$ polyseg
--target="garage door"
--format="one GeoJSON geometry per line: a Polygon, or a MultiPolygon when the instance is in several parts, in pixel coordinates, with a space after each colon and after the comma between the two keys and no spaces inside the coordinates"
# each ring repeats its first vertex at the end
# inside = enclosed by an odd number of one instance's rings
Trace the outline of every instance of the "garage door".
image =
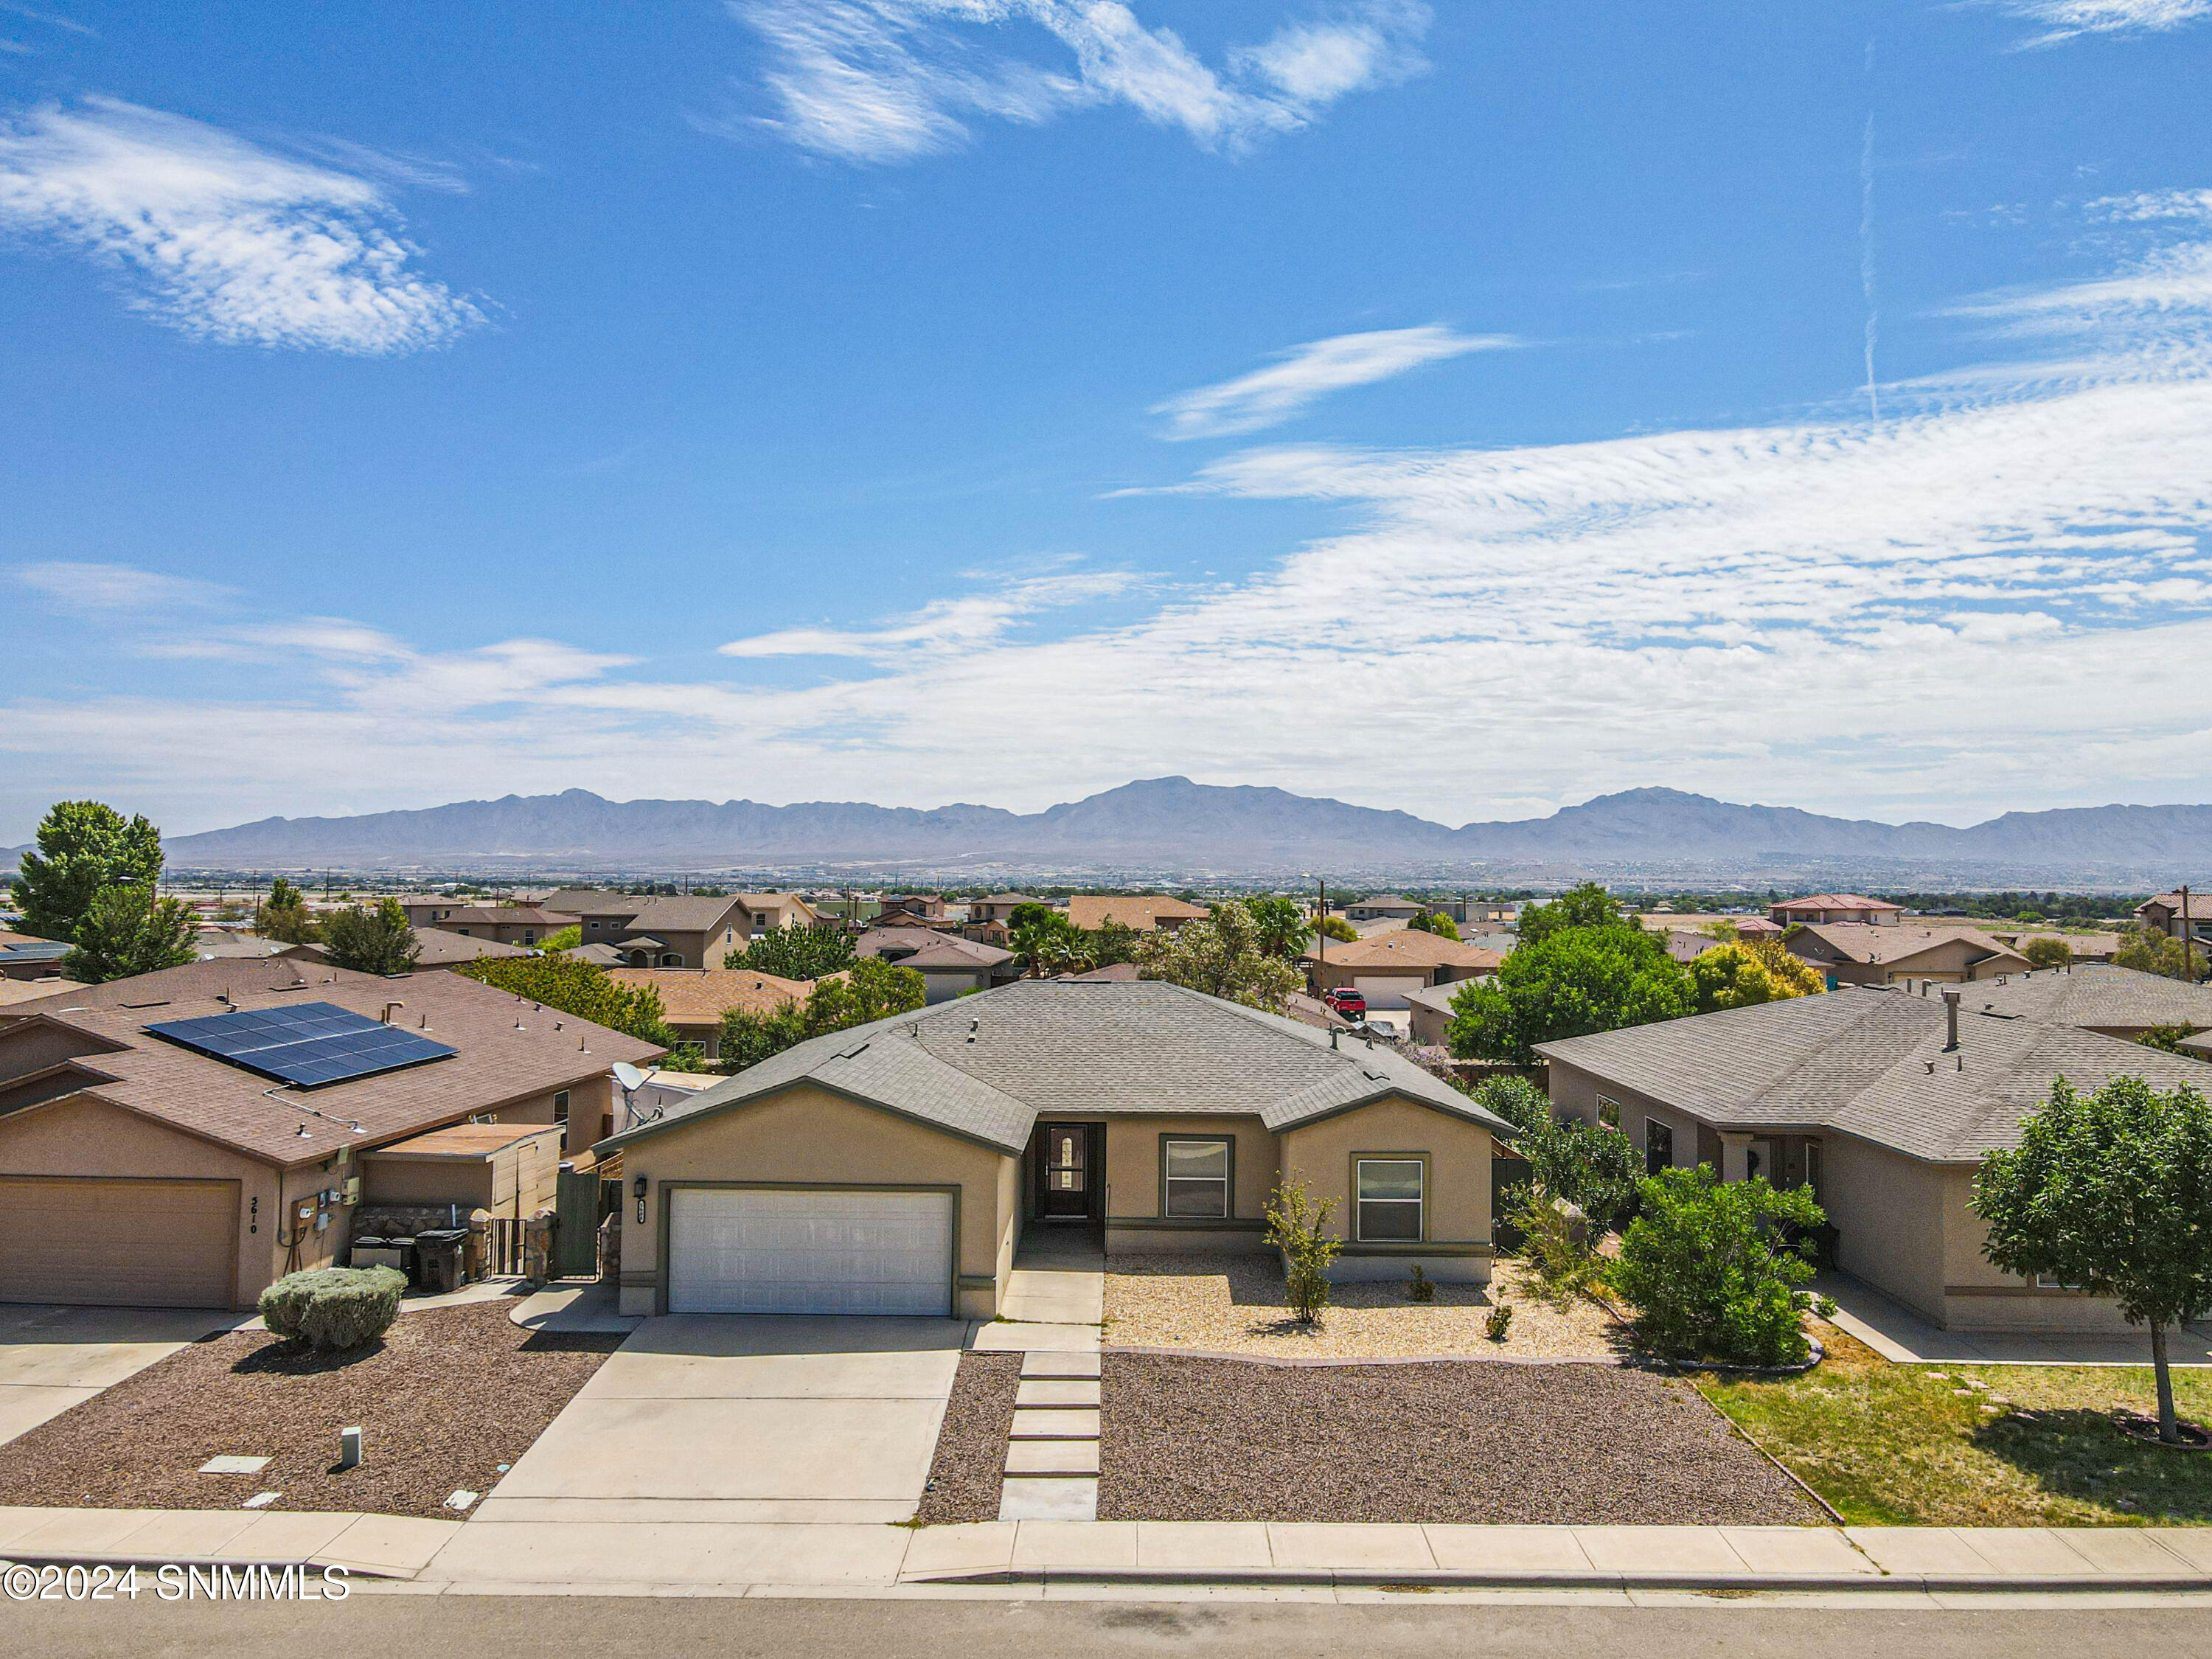
{"type": "Polygon", "coordinates": [[[89,1304],[228,1308],[233,1301],[239,1189],[238,1182],[0,1176],[0,1301],[89,1304]]]}
{"type": "Polygon", "coordinates": [[[1358,975],[1354,978],[1353,986],[1363,994],[1370,1008],[1401,1009],[1407,1007],[1407,993],[1425,988],[1423,977],[1399,975],[1358,975]]]}
{"type": "Polygon", "coordinates": [[[669,1219],[670,1308],[672,1312],[945,1316],[950,1312],[952,1261],[951,1198],[945,1194],[699,1189],[674,1190],[669,1219]]]}

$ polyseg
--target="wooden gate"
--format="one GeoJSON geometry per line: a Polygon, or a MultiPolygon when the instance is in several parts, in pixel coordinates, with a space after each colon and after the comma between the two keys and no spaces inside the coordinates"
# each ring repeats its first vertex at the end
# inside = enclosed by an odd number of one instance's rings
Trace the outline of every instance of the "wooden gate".
{"type": "Polygon", "coordinates": [[[601,1218],[601,1177],[596,1170],[580,1172],[564,1168],[558,1172],[556,1191],[556,1222],[552,1252],[552,1273],[556,1279],[597,1278],[599,1272],[599,1224],[601,1218]]]}

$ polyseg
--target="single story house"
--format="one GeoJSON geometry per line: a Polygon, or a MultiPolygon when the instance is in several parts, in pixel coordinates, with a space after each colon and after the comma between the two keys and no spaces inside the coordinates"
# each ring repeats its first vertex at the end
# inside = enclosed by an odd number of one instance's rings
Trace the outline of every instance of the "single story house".
{"type": "Polygon", "coordinates": [[[714,896],[611,896],[580,905],[582,945],[605,944],[616,949],[626,966],[659,968],[720,968],[729,951],[743,948],[753,935],[753,911],[748,895],[714,896]]]}
{"type": "Polygon", "coordinates": [[[1784,928],[1794,925],[1856,924],[1887,927],[1900,924],[1904,917],[1903,906],[1861,895],[1827,893],[1779,901],[1769,906],[1768,920],[1784,928]]]}
{"type": "Polygon", "coordinates": [[[1494,973],[1504,960],[1499,953],[1419,931],[1399,929],[1350,941],[1316,940],[1303,957],[1312,994],[1317,996],[1330,989],[1348,987],[1362,992],[1370,1009],[1394,1010],[1407,1008],[1411,991],[1494,973]]]}
{"type": "Polygon", "coordinates": [[[1803,925],[1789,934],[1784,947],[1838,984],[1883,987],[1924,980],[1943,984],[1972,981],[2029,971],[2031,965],[2023,956],[1987,934],[1974,929],[1908,927],[1894,924],[1839,923],[1803,925]]]}
{"type": "Polygon", "coordinates": [[[52,976],[58,972],[60,963],[74,947],[66,941],[52,941],[12,932],[0,931],[0,980],[32,981],[52,976]]]}
{"type": "MultiPolygon", "coordinates": [[[[419,954],[415,963],[416,971],[453,969],[484,957],[515,958],[533,956],[538,951],[522,945],[501,943],[490,939],[458,933],[440,927],[423,926],[413,929],[419,954]]],[[[281,947],[279,955],[320,963],[328,962],[327,947],[319,942],[281,947]]]]}
{"type": "Polygon", "coordinates": [[[2154,1028],[2183,1028],[2192,1032],[2212,1030],[2212,984],[2193,984],[2134,969],[2087,964],[2006,975],[1974,984],[1962,994],[1964,1010],[2005,1018],[2025,1018],[2080,1027],[2131,1040],[2154,1028]]]}
{"type": "Polygon", "coordinates": [[[2070,958],[2075,963],[2108,963],[2129,944],[2129,939],[2124,934],[2109,932],[2063,932],[2047,929],[2016,931],[2008,927],[1992,927],[1983,930],[2024,956],[2030,944],[2039,940],[2053,939],[2067,946],[2070,958]]]}
{"type": "Polygon", "coordinates": [[[814,982],[787,978],[752,969],[635,968],[624,966],[608,969],[608,978],[631,988],[651,988],[660,995],[665,1022],[683,1041],[698,1045],[709,1060],[720,1057],[721,1020],[725,1012],[739,1009],[756,1014],[768,1014],[789,1003],[806,1001],[814,982]]]}
{"type": "Polygon", "coordinates": [[[1465,981],[1452,981],[1406,992],[1405,1000],[1409,1013],[1409,1040],[1414,1046],[1449,1048],[1448,1029],[1455,1015],[1451,1002],[1465,988],[1465,981]]]}
{"type": "Polygon", "coordinates": [[[1392,893],[1382,893],[1343,904],[1340,913],[1347,921],[1356,923],[1382,920],[1407,921],[1431,913],[1431,907],[1392,893]]]}
{"type": "Polygon", "coordinates": [[[855,955],[877,957],[889,963],[917,970],[924,976],[926,1005],[933,1005],[1017,979],[1022,970],[1012,952],[988,944],[941,933],[921,926],[886,926],[879,924],[862,933],[855,942],[855,955]]]}
{"type": "Polygon", "coordinates": [[[2124,1074],[2212,1091],[2212,1066],[2046,1018],[1984,1013],[1970,1006],[1974,992],[1954,988],[1933,995],[1851,987],[1835,992],[1536,1045],[1548,1066],[1552,1103],[1560,1115],[1617,1127],[1643,1151],[1649,1169],[1711,1164],[1726,1181],[1762,1175],[1781,1187],[1811,1186],[1836,1232],[1837,1266],[1946,1329],[2118,1333],[2127,1328],[2112,1304],[2061,1286],[1998,1272],[1980,1254],[1985,1230],[1970,1206],[1973,1171],[1984,1152],[2018,1145],[2021,1119],[2047,1099],[2060,1076],[2086,1091],[2124,1074]]]}
{"type": "Polygon", "coordinates": [[[2212,945],[2212,902],[2208,902],[2203,889],[2191,885],[2185,893],[2180,889],[2154,896],[2136,908],[2135,915],[2139,923],[2148,929],[2179,939],[2187,935],[2201,945],[2212,945]]]}
{"type": "Polygon", "coordinates": [[[447,908],[442,914],[419,922],[410,915],[410,924],[418,928],[429,925],[461,937],[532,949],[555,934],[580,923],[579,915],[521,906],[447,908]]]}
{"type": "Polygon", "coordinates": [[[0,1301],[251,1308],[263,1288],[285,1273],[344,1261],[366,1154],[441,1127],[474,1121],[562,1127],[577,1147],[611,1132],[613,1117],[612,1064],[657,1059],[662,1049],[447,972],[386,978],[285,959],[196,963],[13,1005],[0,1028],[0,1301]]]}
{"type": "Polygon", "coordinates": [[[1079,929],[1094,932],[1110,921],[1141,933],[1172,931],[1188,921],[1206,920],[1212,915],[1208,908],[1162,895],[1073,895],[1067,901],[1068,919],[1079,929]]]}
{"type": "Polygon", "coordinates": [[[1279,1181],[1297,1180],[1334,1205],[1332,1227],[1346,1237],[1340,1277],[1402,1279],[1417,1262],[1438,1280],[1486,1282],[1490,1261],[1492,1139],[1511,1130],[1468,1097],[1391,1051],[1159,982],[1025,980],[984,994],[811,1040],[700,1092],[595,1149],[622,1155],[626,1184],[620,1306],[626,1310],[998,1316],[1024,1231],[1042,1227],[1101,1238],[1108,1253],[1264,1248],[1262,1210],[1279,1181]]]}

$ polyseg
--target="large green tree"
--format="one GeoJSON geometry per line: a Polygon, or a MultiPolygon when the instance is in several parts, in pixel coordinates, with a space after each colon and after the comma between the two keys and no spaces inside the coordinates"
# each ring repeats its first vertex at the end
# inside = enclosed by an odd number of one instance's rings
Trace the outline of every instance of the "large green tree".
{"type": "Polygon", "coordinates": [[[809,1039],[921,1008],[926,998],[926,981],[921,972],[864,957],[838,977],[817,981],[804,1003],[791,1001],[765,1013],[732,1008],[722,1016],[720,1064],[732,1072],[744,1070],[809,1039]]]}
{"type": "Polygon", "coordinates": [[[1099,927],[1085,932],[1082,955],[1086,966],[1095,969],[1135,961],[1136,948],[1143,937],[1133,927],[1109,917],[1099,927]]]}
{"type": "Polygon", "coordinates": [[[1413,918],[1407,924],[1409,930],[1423,932],[1455,941],[1462,939],[1458,927],[1449,915],[1439,911],[1422,914],[1413,918]]]}
{"type": "Polygon", "coordinates": [[[756,971],[798,981],[813,981],[843,969],[854,960],[854,936],[842,925],[807,926],[793,924],[760,936],[744,947],[726,953],[725,968],[756,971]]]}
{"type": "Polygon", "coordinates": [[[1734,941],[1707,950],[1685,965],[1693,1010],[1699,1014],[1822,993],[1826,979],[1808,963],[1789,951],[1778,940],[1771,938],[1753,941],[1734,941]]]}
{"type": "Polygon", "coordinates": [[[1471,981],[1454,997],[1447,1040],[1454,1056],[1529,1063],[1537,1043],[1678,1018],[1692,1010],[1683,974],[1656,936],[1619,922],[1550,930],[1535,944],[1522,943],[1510,954],[1496,975],[1471,981]]]}
{"type": "Polygon", "coordinates": [[[2115,965],[2171,978],[2203,980],[2212,972],[2212,952],[2202,948],[2185,948],[2181,939],[2138,924],[2130,931],[2129,942],[2113,955],[2115,965]]]}
{"type": "Polygon", "coordinates": [[[659,992],[652,986],[633,988],[615,981],[597,966],[573,957],[557,954],[516,957],[483,957],[454,970],[465,976],[602,1026],[672,1050],[679,1040],[666,1023],[659,992]]]}
{"type": "Polygon", "coordinates": [[[2036,1276],[2114,1299],[2128,1322],[2148,1326],[2161,1441],[2179,1442],[2166,1335],[2167,1326],[2200,1319],[2212,1306],[2212,1107],[2191,1087],[2160,1091],[2139,1077],[2118,1077],[2086,1096],[2059,1078],[2047,1103],[2023,1119],[2019,1147],[1986,1152],[1975,1177],[1973,1205],[1988,1226],[1983,1252],[2002,1272],[2036,1276]]]}
{"type": "Polygon", "coordinates": [[[1268,954],[1289,962],[1298,959],[1313,937],[1314,928],[1305,903],[1298,898],[1279,896],[1256,896],[1244,901],[1255,923],[1261,948],[1268,954]]]}
{"type": "Polygon", "coordinates": [[[1563,893],[1549,904],[1528,904],[1522,908],[1517,927],[1518,950],[1543,942],[1557,933],[1572,928],[1635,927],[1632,919],[1601,884],[1590,881],[1563,893]]]}
{"type": "Polygon", "coordinates": [[[12,894],[23,931],[40,938],[72,943],[97,894],[105,888],[155,888],[163,865],[160,830],[142,814],[126,820],[110,806],[94,799],[55,803],[37,827],[33,850],[24,853],[12,894]]]}
{"type": "Polygon", "coordinates": [[[1296,967],[1263,949],[1261,931],[1245,902],[1230,899],[1214,906],[1207,920],[1188,921],[1172,931],[1162,930],[1143,937],[1135,957],[1144,978],[1171,982],[1241,1005],[1280,1012],[1288,996],[1298,990],[1303,981],[1296,967]]]}
{"type": "Polygon", "coordinates": [[[330,915],[323,925],[323,949],[332,965],[355,971],[386,976],[411,972],[420,954],[420,945],[400,903],[389,896],[373,906],[356,902],[330,915]]]}
{"type": "Polygon", "coordinates": [[[76,944],[60,964],[64,976],[86,983],[100,983],[186,964],[196,961],[193,913],[178,899],[156,897],[152,885],[111,885],[100,889],[76,930],[76,944]]]}

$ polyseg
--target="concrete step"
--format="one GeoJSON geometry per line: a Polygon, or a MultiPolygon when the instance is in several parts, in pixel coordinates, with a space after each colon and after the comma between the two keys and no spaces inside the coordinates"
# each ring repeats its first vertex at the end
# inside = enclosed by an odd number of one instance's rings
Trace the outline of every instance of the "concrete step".
{"type": "Polygon", "coordinates": [[[1003,1481],[1000,1521],[1096,1522],[1098,1480],[1094,1477],[1009,1476],[1003,1481]]]}
{"type": "Polygon", "coordinates": [[[1094,1379],[1026,1379],[1018,1384],[1016,1407],[1098,1407],[1101,1403],[1100,1383],[1094,1379]]]}
{"type": "Polygon", "coordinates": [[[1025,1352],[1020,1376],[1024,1380],[1042,1379],[1097,1380],[1101,1374],[1101,1356],[1096,1352],[1070,1352],[1032,1350],[1025,1352]]]}
{"type": "Polygon", "coordinates": [[[1004,1471],[1007,1475],[1072,1476],[1097,1476],[1100,1470],[1100,1448],[1097,1439],[1017,1440],[1009,1443],[1004,1471]]]}
{"type": "Polygon", "coordinates": [[[1096,1407],[1019,1407],[1013,1413],[1011,1438],[1015,1441],[1067,1439],[1096,1441],[1100,1436],[1100,1412],[1096,1407]]]}

